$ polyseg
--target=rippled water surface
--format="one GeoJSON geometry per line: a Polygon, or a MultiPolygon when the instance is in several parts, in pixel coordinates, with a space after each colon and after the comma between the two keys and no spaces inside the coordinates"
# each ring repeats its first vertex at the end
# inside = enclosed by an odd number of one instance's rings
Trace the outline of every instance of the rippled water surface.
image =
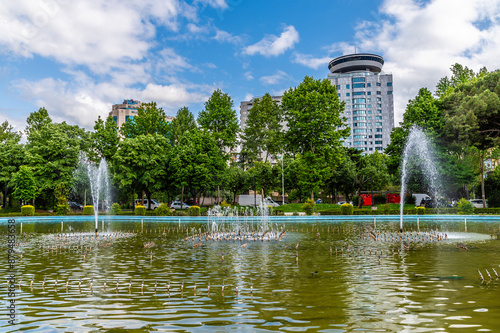
{"type": "MultiPolygon", "coordinates": [[[[351,332],[355,331],[378,332],[467,332],[486,331],[497,332],[500,328],[500,281],[494,273],[500,271],[500,243],[496,236],[500,223],[470,222],[466,234],[463,225],[456,222],[419,222],[420,231],[436,230],[449,239],[438,241],[434,237],[418,238],[416,222],[407,223],[405,240],[393,239],[399,222],[358,221],[289,219],[272,223],[274,229],[287,231],[280,240],[224,240],[220,241],[192,239],[192,235],[209,230],[204,220],[171,222],[105,221],[103,233],[96,240],[92,233],[94,222],[24,222],[22,235],[17,224],[16,295],[16,326],[7,323],[7,237],[5,232],[0,238],[4,255],[2,270],[4,281],[0,286],[3,306],[0,321],[0,331],[66,332],[111,331],[148,332],[152,331],[213,332],[237,330],[245,332],[286,331],[351,332]],[[374,229],[379,238],[370,237],[369,231],[374,229]],[[457,243],[463,244],[467,249],[457,247],[457,243]]],[[[244,226],[251,231],[260,227],[256,222],[244,226]]],[[[225,231],[230,230],[232,225],[226,224],[225,231]]]]}

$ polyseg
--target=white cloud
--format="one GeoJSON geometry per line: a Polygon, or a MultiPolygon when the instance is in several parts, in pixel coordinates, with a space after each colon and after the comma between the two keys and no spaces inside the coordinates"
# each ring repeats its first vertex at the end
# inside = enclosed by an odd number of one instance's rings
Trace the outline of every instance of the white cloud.
{"type": "Polygon", "coordinates": [[[248,71],[244,73],[244,76],[246,80],[250,80],[249,81],[254,79],[254,78],[251,71],[248,71]]]}
{"type": "Polygon", "coordinates": [[[299,53],[294,53],[294,55],[291,61],[305,66],[313,69],[317,69],[320,67],[325,67],[326,69],[326,65],[332,60],[332,57],[327,57],[315,58],[310,55],[307,55],[299,53]]]}
{"type": "Polygon", "coordinates": [[[386,0],[379,11],[386,19],[379,22],[363,22],[358,27],[356,37],[362,50],[369,52],[379,52],[385,59],[384,71],[393,72],[396,125],[400,122],[408,100],[414,98],[421,87],[426,87],[433,92],[439,79],[450,75],[449,68],[456,62],[477,70],[485,65],[490,71],[498,68],[498,54],[500,54],[500,27],[499,22],[500,0],[489,1],[483,0],[474,1],[434,0],[425,3],[415,0],[407,0],[397,2],[386,0]]]}
{"type": "Polygon", "coordinates": [[[242,42],[242,38],[238,36],[233,35],[228,32],[218,29],[216,29],[216,33],[214,37],[211,37],[214,39],[219,42],[226,42],[234,44],[238,44],[242,42]]]}
{"type": "Polygon", "coordinates": [[[299,35],[297,31],[294,26],[285,26],[284,30],[279,37],[272,35],[266,35],[263,39],[256,43],[252,45],[247,46],[243,51],[244,54],[252,55],[259,54],[263,55],[267,57],[272,56],[277,56],[284,53],[287,50],[293,48],[295,43],[299,42],[299,35]]]}
{"type": "Polygon", "coordinates": [[[249,101],[253,98],[254,98],[253,94],[249,93],[248,92],[245,96],[244,101],[249,101]]]}
{"type": "Polygon", "coordinates": [[[200,3],[206,5],[208,5],[214,8],[225,9],[229,8],[228,7],[228,5],[225,0],[196,0],[195,3],[200,3]]]}
{"type": "Polygon", "coordinates": [[[274,85],[280,83],[285,80],[287,80],[291,77],[288,74],[280,70],[278,70],[275,74],[267,76],[263,76],[259,79],[261,83],[268,85],[274,85]]]}
{"type": "Polygon", "coordinates": [[[131,98],[146,102],[154,101],[168,113],[173,115],[178,108],[206,101],[214,87],[176,82],[168,84],[159,84],[149,83],[143,88],[120,86],[112,82],[106,82],[96,83],[88,78],[81,80],[76,84],[58,79],[47,78],[35,82],[21,80],[16,83],[16,87],[20,90],[25,99],[34,101],[37,107],[46,107],[55,122],[65,121],[78,124],[88,129],[92,128],[98,116],[106,117],[111,110],[111,104],[119,103],[125,98],[131,98]]]}

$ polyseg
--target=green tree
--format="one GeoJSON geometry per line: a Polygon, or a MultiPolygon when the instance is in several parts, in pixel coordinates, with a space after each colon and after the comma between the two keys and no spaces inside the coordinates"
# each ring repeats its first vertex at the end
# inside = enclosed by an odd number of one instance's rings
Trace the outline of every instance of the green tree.
{"type": "Polygon", "coordinates": [[[3,192],[3,206],[6,211],[7,207],[7,198],[11,191],[12,186],[9,185],[12,179],[13,174],[17,172],[19,168],[24,162],[24,147],[20,142],[22,133],[14,131],[12,126],[5,120],[0,126],[0,188],[3,192]]]}
{"type": "Polygon", "coordinates": [[[277,103],[268,92],[260,99],[258,98],[254,99],[252,107],[249,112],[248,117],[246,122],[242,139],[242,151],[246,152],[250,158],[256,159],[261,157],[261,153],[265,152],[264,162],[268,162],[268,155],[274,156],[283,151],[282,115],[281,109],[277,103]]]}
{"type": "Polygon", "coordinates": [[[409,101],[403,116],[403,121],[399,127],[395,127],[391,134],[391,142],[384,152],[390,156],[389,165],[389,169],[393,174],[397,174],[403,153],[404,147],[410,131],[413,126],[418,126],[425,130],[426,134],[435,142],[438,140],[443,127],[443,112],[440,100],[433,97],[431,92],[426,88],[421,88],[415,98],[409,101]]]}
{"type": "Polygon", "coordinates": [[[499,82],[500,78],[500,70],[482,75],[474,80],[461,83],[454,88],[453,92],[447,95],[443,100],[443,104],[445,111],[445,124],[444,129],[449,141],[477,147],[480,152],[481,193],[483,200],[483,206],[485,206],[484,167],[485,158],[488,150],[498,145],[500,141],[500,86],[499,82]]]}
{"type": "MultiPolygon", "coordinates": [[[[358,198],[361,198],[361,192],[363,189],[367,189],[371,187],[371,183],[373,182],[374,190],[381,190],[388,184],[390,177],[386,164],[387,156],[383,154],[379,154],[377,150],[373,154],[363,155],[360,154],[352,157],[356,165],[355,171],[354,184],[358,194],[358,198]]],[[[362,204],[362,200],[358,200],[358,208],[361,208],[362,204]]]]}
{"type": "Polygon", "coordinates": [[[105,123],[100,117],[95,121],[94,130],[91,134],[92,159],[95,161],[105,158],[107,161],[111,161],[118,148],[119,139],[117,131],[117,125],[111,116],[107,117],[105,123]]]}
{"type": "Polygon", "coordinates": [[[460,84],[472,81],[476,78],[484,76],[488,72],[484,66],[476,75],[473,70],[469,68],[458,63],[456,63],[450,68],[452,75],[449,79],[447,76],[441,79],[438,83],[436,89],[436,94],[439,98],[443,98],[452,93],[455,88],[460,84]]]}
{"type": "Polygon", "coordinates": [[[245,192],[248,188],[248,172],[245,171],[240,167],[232,163],[231,166],[225,169],[224,175],[223,180],[224,178],[224,188],[230,192],[232,196],[232,203],[236,203],[236,196],[245,192]]]}
{"type": "Polygon", "coordinates": [[[30,133],[38,131],[53,122],[49,115],[47,110],[43,107],[37,111],[31,112],[27,119],[27,126],[25,130],[26,135],[29,137],[30,133]]]}
{"type": "Polygon", "coordinates": [[[167,173],[167,166],[170,148],[170,144],[166,138],[159,134],[149,134],[147,135],[140,135],[133,138],[122,140],[119,145],[119,149],[114,156],[114,178],[121,188],[126,190],[130,190],[140,194],[143,192],[147,195],[150,210],[151,194],[162,187],[162,183],[166,181],[167,173]]]}
{"type": "Polygon", "coordinates": [[[321,187],[331,174],[331,168],[341,163],[342,151],[342,140],[349,135],[350,129],[338,129],[344,125],[345,118],[340,116],[344,108],[344,102],[339,101],[335,87],[327,80],[316,80],[306,76],[300,85],[285,92],[282,101],[283,114],[289,130],[284,135],[286,151],[293,155],[299,155],[298,159],[302,177],[300,181],[311,194],[311,199],[314,199],[314,189],[321,187]]]}
{"type": "Polygon", "coordinates": [[[221,178],[221,173],[225,167],[224,159],[215,139],[212,134],[204,130],[187,131],[181,138],[180,143],[173,148],[169,165],[169,172],[171,181],[181,187],[186,188],[191,197],[194,198],[205,189],[210,187],[213,183],[215,177],[221,178]]]}
{"type": "Polygon", "coordinates": [[[236,148],[237,142],[237,135],[239,131],[239,126],[236,113],[233,109],[233,102],[230,96],[217,89],[212,94],[208,101],[205,104],[205,108],[199,113],[198,120],[200,127],[213,135],[217,143],[220,150],[236,148]]]}
{"type": "Polygon", "coordinates": [[[332,174],[330,178],[326,181],[325,188],[325,193],[331,196],[332,200],[332,204],[336,193],[339,194],[339,193],[343,194],[348,202],[351,200],[352,196],[356,191],[355,183],[356,171],[356,165],[350,157],[356,155],[360,155],[360,150],[353,148],[346,148],[342,162],[339,167],[332,170],[332,174]]]}
{"type": "Polygon", "coordinates": [[[34,175],[32,169],[27,166],[22,165],[17,173],[13,174],[12,183],[14,187],[14,191],[13,193],[14,197],[20,200],[24,203],[28,203],[29,201],[34,200],[38,193],[38,189],[34,175]]]}
{"type": "Polygon", "coordinates": [[[169,138],[171,133],[171,124],[165,120],[165,113],[163,109],[158,107],[154,101],[149,103],[144,103],[137,109],[137,116],[130,118],[121,126],[120,131],[125,138],[134,138],[141,135],[156,134],[169,138]]]}
{"type": "Polygon", "coordinates": [[[257,162],[248,170],[249,174],[249,181],[251,178],[251,183],[253,183],[248,185],[253,185],[254,179],[257,191],[260,191],[263,196],[264,197],[270,194],[276,188],[278,184],[278,180],[279,172],[277,166],[273,167],[270,162],[257,162]]]}
{"type": "Polygon", "coordinates": [[[33,170],[40,191],[44,198],[46,206],[54,206],[54,190],[58,183],[64,183],[69,184],[72,180],[73,171],[78,163],[78,156],[80,151],[88,152],[90,139],[89,133],[82,128],[75,125],[69,125],[64,122],[62,123],[49,123],[45,126],[41,127],[37,130],[30,130],[27,141],[26,148],[26,162],[33,170]]]}
{"type": "Polygon", "coordinates": [[[175,118],[172,122],[172,140],[175,144],[179,143],[181,138],[183,134],[189,131],[195,130],[197,127],[197,125],[194,117],[187,107],[183,107],[178,110],[175,118]]]}

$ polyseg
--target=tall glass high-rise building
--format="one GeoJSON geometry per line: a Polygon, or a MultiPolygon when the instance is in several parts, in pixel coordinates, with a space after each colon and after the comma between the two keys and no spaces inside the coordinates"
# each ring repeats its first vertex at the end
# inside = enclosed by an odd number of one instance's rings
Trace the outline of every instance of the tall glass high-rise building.
{"type": "Polygon", "coordinates": [[[344,142],[344,146],[361,149],[366,153],[384,150],[390,142],[390,134],[394,125],[393,80],[392,74],[381,72],[384,61],[382,57],[374,54],[361,53],[341,56],[332,60],[328,66],[330,71],[328,78],[337,89],[339,99],[345,102],[345,109],[343,114],[347,119],[347,124],[351,129],[351,134],[344,142]]]}

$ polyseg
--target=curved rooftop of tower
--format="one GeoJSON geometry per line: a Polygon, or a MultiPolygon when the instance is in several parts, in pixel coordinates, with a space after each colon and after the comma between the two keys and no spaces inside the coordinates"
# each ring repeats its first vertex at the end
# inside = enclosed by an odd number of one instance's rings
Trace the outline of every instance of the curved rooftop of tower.
{"type": "Polygon", "coordinates": [[[331,73],[335,73],[337,74],[354,72],[359,71],[368,71],[376,73],[380,73],[382,69],[384,62],[383,57],[374,54],[364,53],[360,53],[358,54],[353,54],[341,56],[334,59],[329,63],[328,67],[331,73]]]}

